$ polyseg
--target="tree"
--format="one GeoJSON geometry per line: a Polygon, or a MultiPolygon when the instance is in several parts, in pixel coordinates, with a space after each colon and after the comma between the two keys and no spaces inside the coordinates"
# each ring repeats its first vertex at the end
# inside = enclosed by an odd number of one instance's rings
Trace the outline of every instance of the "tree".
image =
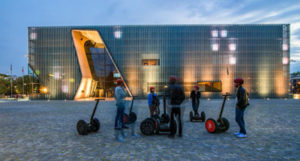
{"type": "MultiPolygon", "coordinates": [[[[23,75],[25,76],[18,77],[11,83],[13,84],[12,87],[13,87],[12,94],[31,94],[33,88],[37,88],[38,83],[39,83],[37,79],[30,75],[23,75]],[[24,84],[23,83],[23,78],[24,80],[24,84]],[[32,84],[33,82],[34,84],[34,85],[32,84]],[[23,84],[24,86],[24,88],[23,88],[23,84]],[[23,92],[23,89],[25,90],[23,92]],[[35,87],[32,87],[33,86],[35,87]]],[[[11,93],[10,77],[6,75],[0,73],[0,95],[10,95],[11,93]]]]}
{"type": "Polygon", "coordinates": [[[7,94],[9,92],[10,86],[9,88],[10,84],[8,83],[10,83],[8,79],[6,78],[9,78],[2,75],[0,75],[0,95],[7,94]]]}

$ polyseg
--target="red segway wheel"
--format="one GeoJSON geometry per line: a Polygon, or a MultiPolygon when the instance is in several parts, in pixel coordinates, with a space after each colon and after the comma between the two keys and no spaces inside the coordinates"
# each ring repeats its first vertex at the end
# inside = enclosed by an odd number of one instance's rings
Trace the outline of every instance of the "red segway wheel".
{"type": "Polygon", "coordinates": [[[123,116],[123,122],[125,125],[128,121],[128,116],[129,115],[125,114],[123,116]]]}
{"type": "Polygon", "coordinates": [[[215,133],[217,130],[217,124],[215,120],[210,118],[206,120],[205,125],[206,128],[209,133],[215,133]]]}

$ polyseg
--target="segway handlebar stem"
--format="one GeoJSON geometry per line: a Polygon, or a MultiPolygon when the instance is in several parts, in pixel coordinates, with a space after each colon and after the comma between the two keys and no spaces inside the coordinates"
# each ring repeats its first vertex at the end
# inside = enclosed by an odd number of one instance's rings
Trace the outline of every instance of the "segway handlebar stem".
{"type": "Polygon", "coordinates": [[[99,99],[95,99],[96,101],[95,108],[94,106],[93,112],[90,118],[90,123],[91,123],[94,117],[98,104],[100,100],[106,100],[102,98],[99,99]]]}
{"type": "Polygon", "coordinates": [[[130,107],[130,111],[128,112],[132,112],[133,105],[135,97],[136,96],[132,96],[131,104],[130,107]]]}
{"type": "Polygon", "coordinates": [[[223,95],[224,97],[221,109],[219,116],[219,119],[221,119],[223,111],[227,97],[231,95],[229,93],[225,93],[227,94],[223,95]]]}

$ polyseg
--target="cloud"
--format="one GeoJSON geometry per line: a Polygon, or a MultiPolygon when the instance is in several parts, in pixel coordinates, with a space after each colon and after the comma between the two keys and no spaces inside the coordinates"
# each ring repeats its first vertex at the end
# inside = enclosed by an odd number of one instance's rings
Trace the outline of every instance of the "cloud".
{"type": "MultiPolygon", "coordinates": [[[[24,34],[24,30],[29,26],[53,26],[88,25],[94,25],[155,24],[246,24],[253,23],[272,24],[276,23],[281,24],[291,24],[290,29],[290,35],[291,59],[300,60],[300,2],[295,0],[282,1],[274,0],[262,1],[264,0],[228,0],[224,1],[218,0],[148,0],[92,0],[87,3],[81,3],[83,0],[73,0],[72,5],[67,1],[48,1],[42,4],[37,3],[33,0],[29,0],[16,4],[12,1],[6,0],[2,0],[0,14],[5,16],[0,17],[0,24],[4,42],[8,44],[14,44],[16,40],[19,40],[18,46],[21,51],[16,52],[9,46],[5,44],[0,45],[2,50],[0,54],[1,58],[5,58],[1,54],[13,55],[19,57],[26,65],[26,60],[23,55],[27,50],[26,34],[24,34]],[[24,10],[29,12],[20,12],[24,10]],[[23,53],[18,55],[14,53],[23,53]]],[[[0,73],[8,68],[10,62],[3,59],[0,62],[0,73]]]]}

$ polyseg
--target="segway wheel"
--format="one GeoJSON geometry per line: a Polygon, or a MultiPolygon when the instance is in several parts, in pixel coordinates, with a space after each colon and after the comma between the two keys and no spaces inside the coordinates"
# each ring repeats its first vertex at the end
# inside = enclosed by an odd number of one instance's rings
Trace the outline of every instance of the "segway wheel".
{"type": "Polygon", "coordinates": [[[171,120],[170,119],[169,115],[164,113],[163,115],[162,113],[161,119],[161,123],[167,123],[171,120]]]}
{"type": "Polygon", "coordinates": [[[194,112],[190,111],[190,121],[193,122],[193,113],[194,112]]]}
{"type": "Polygon", "coordinates": [[[87,135],[88,133],[88,124],[83,120],[79,120],[77,123],[77,132],[81,135],[87,135]]]}
{"type": "Polygon", "coordinates": [[[129,117],[128,124],[134,123],[137,119],[137,117],[136,113],[132,112],[130,112],[129,117]]]}
{"type": "Polygon", "coordinates": [[[216,132],[218,127],[216,126],[218,126],[216,121],[213,119],[210,118],[206,120],[205,125],[206,128],[209,133],[215,133],[216,132]]]}
{"type": "Polygon", "coordinates": [[[222,132],[224,132],[228,130],[230,126],[230,125],[229,121],[225,118],[223,116],[222,120],[224,124],[223,125],[219,120],[220,124],[221,125],[222,125],[222,129],[221,127],[222,132]]]}
{"type": "Polygon", "coordinates": [[[153,135],[155,131],[155,126],[154,121],[150,119],[147,119],[145,120],[141,123],[140,128],[141,132],[145,135],[153,135]]]}
{"type": "Polygon", "coordinates": [[[206,117],[205,112],[203,112],[202,110],[201,115],[202,122],[205,122],[206,117]]]}
{"type": "Polygon", "coordinates": [[[92,121],[91,126],[91,131],[93,132],[97,132],[100,128],[100,121],[96,118],[95,117],[92,121]]]}

